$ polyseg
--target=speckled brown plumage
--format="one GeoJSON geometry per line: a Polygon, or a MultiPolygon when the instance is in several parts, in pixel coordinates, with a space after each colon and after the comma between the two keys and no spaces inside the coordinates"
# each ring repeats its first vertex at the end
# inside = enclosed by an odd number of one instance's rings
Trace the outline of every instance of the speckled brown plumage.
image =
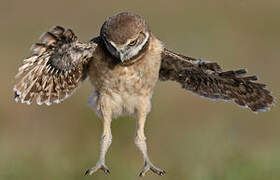
{"type": "Polygon", "coordinates": [[[128,41],[126,40],[133,38],[144,28],[148,30],[148,26],[144,19],[140,16],[132,13],[126,12],[118,14],[116,16],[110,17],[106,20],[104,24],[102,25],[100,35],[102,36],[106,36],[106,39],[112,41],[116,44],[124,44],[128,41]]]}
{"type": "Polygon", "coordinates": [[[20,67],[17,77],[20,81],[14,86],[15,100],[24,103],[30,103],[35,99],[37,103],[50,105],[54,102],[59,103],[73,93],[83,79],[88,76],[93,87],[93,92],[89,99],[88,103],[103,122],[99,159],[95,165],[86,171],[84,175],[90,175],[102,169],[106,174],[110,173],[105,161],[106,153],[112,141],[111,125],[112,119],[124,115],[128,115],[136,118],[135,144],[144,157],[144,167],[138,176],[143,176],[150,170],[159,175],[164,175],[165,171],[158,168],[151,162],[148,154],[144,129],[147,116],[151,109],[151,102],[154,88],[159,79],[164,81],[171,80],[178,82],[186,89],[205,97],[232,100],[242,106],[248,106],[253,112],[268,109],[273,102],[273,98],[263,84],[256,83],[256,76],[245,76],[246,70],[228,71],[224,72],[218,64],[187,57],[173,52],[165,48],[162,42],[153,35],[144,19],[140,15],[124,12],[108,18],[104,23],[100,31],[100,35],[85,43],[80,42],[72,31],[56,26],[40,38],[41,42],[32,46],[32,56],[24,60],[24,64],[20,67]]]}
{"type": "Polygon", "coordinates": [[[48,105],[52,104],[53,102],[58,103],[71,95],[78,85],[86,75],[87,65],[96,46],[96,43],[83,43],[79,42],[73,32],[69,29],[65,31],[63,27],[55,26],[50,31],[43,34],[40,39],[41,42],[35,44],[31,47],[32,55],[28,58],[24,60],[24,64],[19,68],[19,72],[16,76],[17,79],[21,78],[21,80],[14,86],[15,100],[24,103],[30,104],[35,99],[39,105],[44,103],[48,105]]]}
{"type": "Polygon", "coordinates": [[[178,54],[166,49],[162,53],[162,62],[160,72],[160,79],[164,81],[165,80],[172,80],[177,82],[181,84],[183,88],[191,91],[204,97],[212,98],[216,99],[217,98],[227,100],[232,100],[236,103],[241,106],[249,107],[253,111],[262,111],[268,109],[273,102],[273,98],[270,93],[266,88],[265,90],[266,85],[260,83],[254,82],[258,78],[255,76],[243,76],[246,74],[246,70],[242,69],[234,71],[226,71],[224,72],[218,64],[200,60],[188,57],[178,54]]]}

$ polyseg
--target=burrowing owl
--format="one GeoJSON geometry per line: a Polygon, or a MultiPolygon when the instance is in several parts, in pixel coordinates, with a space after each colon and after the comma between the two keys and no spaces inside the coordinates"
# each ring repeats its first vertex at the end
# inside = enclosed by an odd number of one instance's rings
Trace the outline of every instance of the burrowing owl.
{"type": "Polygon", "coordinates": [[[41,36],[40,41],[31,47],[32,55],[24,61],[16,77],[22,79],[14,86],[15,100],[29,104],[34,100],[39,104],[51,105],[53,103],[59,103],[71,95],[81,82],[89,76],[90,81],[94,88],[89,103],[103,123],[103,130],[101,142],[100,158],[94,167],[87,170],[85,174],[89,175],[101,169],[106,173],[110,173],[105,163],[105,155],[112,141],[111,126],[112,118],[116,118],[122,115],[134,116],[137,120],[135,143],[143,155],[144,159],[144,167],[139,176],[144,176],[147,171],[151,170],[159,175],[166,173],[152,164],[147,153],[146,139],[144,133],[144,126],[147,115],[151,108],[151,101],[154,87],[159,79],[163,81],[170,80],[175,81],[181,84],[183,88],[205,97],[218,99],[231,100],[239,105],[248,107],[254,112],[266,110],[273,102],[273,98],[268,90],[266,90],[264,84],[256,83],[257,76],[244,76],[247,72],[243,69],[232,71],[223,71],[218,64],[189,57],[168,50],[151,32],[145,20],[139,15],[127,12],[118,14],[107,19],[102,26],[99,36],[94,38],[88,42],[80,42],[71,30],[56,26],[41,36]]]}

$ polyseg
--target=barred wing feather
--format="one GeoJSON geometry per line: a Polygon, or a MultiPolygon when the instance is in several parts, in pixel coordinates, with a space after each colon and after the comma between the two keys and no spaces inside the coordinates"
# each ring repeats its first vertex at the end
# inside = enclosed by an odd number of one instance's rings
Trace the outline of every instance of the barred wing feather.
{"type": "Polygon", "coordinates": [[[14,87],[14,97],[16,101],[29,104],[33,101],[36,101],[38,105],[45,104],[49,105],[54,102],[59,103],[71,95],[78,86],[82,80],[86,78],[87,74],[87,69],[88,63],[92,60],[92,56],[97,44],[92,41],[85,43],[79,42],[71,29],[65,29],[59,26],[55,26],[50,31],[43,34],[40,38],[40,43],[34,44],[31,48],[32,55],[28,58],[24,59],[23,64],[18,70],[18,73],[15,78],[20,80],[18,82],[14,87]]]}

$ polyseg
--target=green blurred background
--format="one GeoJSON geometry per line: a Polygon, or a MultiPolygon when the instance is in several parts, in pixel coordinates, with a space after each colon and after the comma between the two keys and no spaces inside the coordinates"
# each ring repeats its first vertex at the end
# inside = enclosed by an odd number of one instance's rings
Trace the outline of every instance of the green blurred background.
{"type": "MultiPolygon", "coordinates": [[[[112,122],[113,142],[107,156],[107,164],[111,170],[111,175],[107,176],[99,172],[90,177],[83,177],[84,171],[95,164],[99,154],[99,144],[102,124],[86,103],[92,89],[88,81],[68,100],[58,105],[44,106],[16,104],[13,100],[12,86],[15,82],[14,77],[23,58],[29,55],[29,48],[42,33],[54,25],[70,26],[81,40],[86,41],[97,35],[105,18],[122,11],[131,11],[141,14],[148,22],[153,32],[170,48],[187,55],[218,62],[226,69],[235,69],[247,67],[251,74],[258,74],[261,82],[267,83],[274,96],[279,98],[279,85],[280,0],[203,0],[173,1],[169,0],[149,1],[95,1],[91,0],[81,1],[40,1],[0,0],[0,40],[1,58],[0,83],[0,180],[41,180],[112,179],[127,180],[136,179],[143,165],[142,157],[133,143],[135,124],[135,119],[123,117],[112,122]]],[[[161,83],[156,86],[153,102],[153,108],[147,121],[146,132],[150,155],[154,163],[168,172],[163,178],[150,173],[144,179],[179,180],[185,179],[198,180],[261,180],[280,179],[280,113],[278,103],[270,112],[254,114],[233,104],[219,101],[214,102],[184,91],[175,82],[161,83]]]]}

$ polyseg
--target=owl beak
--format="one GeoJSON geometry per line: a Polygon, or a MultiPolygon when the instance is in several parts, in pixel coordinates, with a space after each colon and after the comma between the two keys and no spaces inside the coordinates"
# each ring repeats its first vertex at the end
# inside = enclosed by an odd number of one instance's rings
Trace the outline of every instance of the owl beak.
{"type": "Polygon", "coordinates": [[[119,52],[119,58],[121,61],[122,62],[126,61],[125,60],[124,56],[125,58],[125,54],[123,52],[119,52]]]}
{"type": "Polygon", "coordinates": [[[125,51],[125,47],[119,47],[118,49],[117,47],[119,59],[122,61],[120,62],[124,62],[126,59],[125,58],[126,56],[125,51]]]}

